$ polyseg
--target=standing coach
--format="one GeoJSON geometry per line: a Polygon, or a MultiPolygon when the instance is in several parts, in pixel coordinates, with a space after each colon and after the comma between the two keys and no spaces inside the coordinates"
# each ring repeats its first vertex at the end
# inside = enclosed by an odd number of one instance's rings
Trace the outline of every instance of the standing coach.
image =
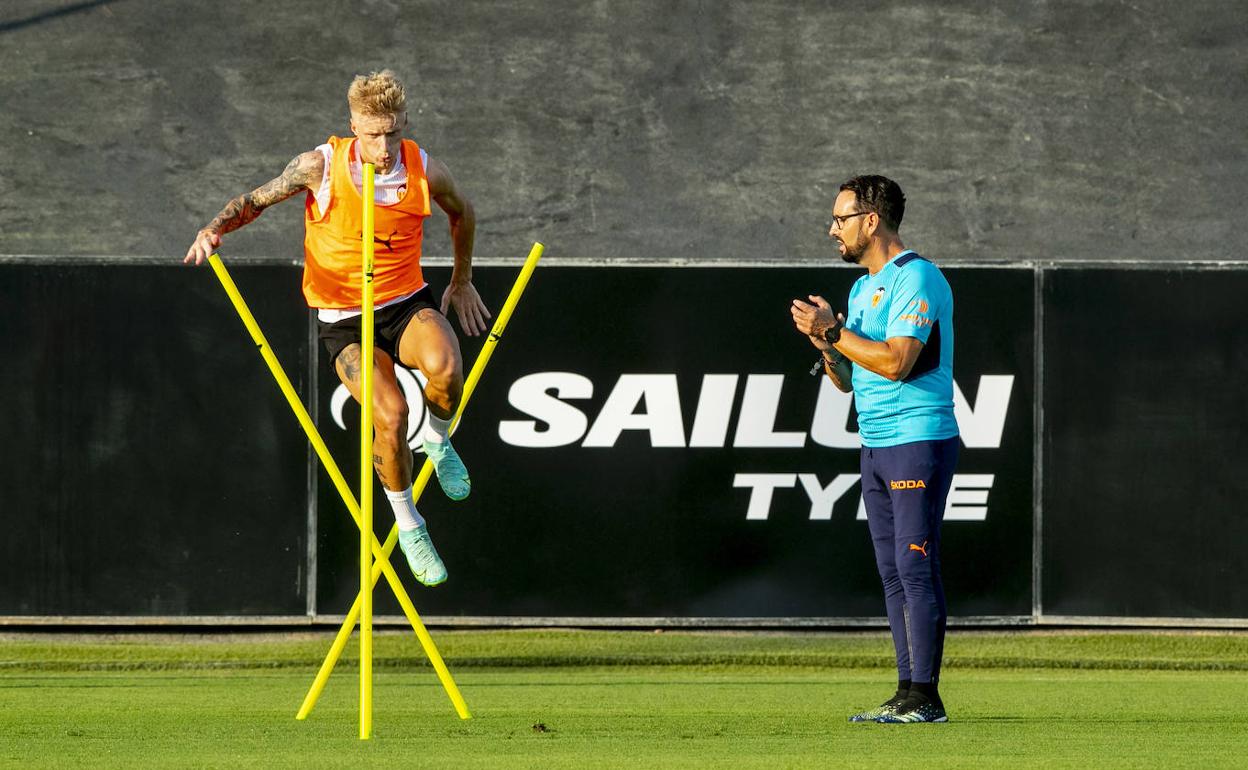
{"type": "Polygon", "coordinates": [[[830,233],[845,261],[867,268],[851,289],[846,314],[836,314],[821,296],[794,301],[791,310],[796,327],[822,352],[825,373],[840,390],[854,393],[859,416],[862,491],[896,654],[899,681],[895,695],[878,707],[856,714],[849,720],[900,723],[948,721],[938,688],[947,613],[940,573],[940,529],[960,443],[953,407],[953,297],[947,281],[938,267],[904,246],[898,234],[906,199],[897,183],[883,176],[862,175],[844,182],[834,203],[830,233]]]}

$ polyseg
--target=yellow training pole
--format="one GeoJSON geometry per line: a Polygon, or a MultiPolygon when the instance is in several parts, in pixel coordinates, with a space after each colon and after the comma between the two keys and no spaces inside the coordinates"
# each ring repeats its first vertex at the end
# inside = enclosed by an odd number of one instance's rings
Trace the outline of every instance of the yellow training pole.
{"type": "MultiPolygon", "coordinates": [[[[210,264],[247,329],[291,408],[358,527],[362,522],[358,503],[310,417],[220,258],[215,252],[209,259],[210,264]]],[[[388,557],[394,546],[393,541],[383,551],[383,546],[374,536],[371,540],[376,570],[380,569],[414,628],[419,626],[418,635],[424,630],[418,615],[388,557]]],[[[326,683],[331,666],[324,667],[307,696],[296,718],[300,720],[305,719],[318,698],[326,683]]],[[[447,671],[443,683],[451,682],[448,692],[461,717],[466,719],[471,717],[447,671]]],[[[331,659],[336,662],[354,629],[354,620],[335,640],[331,659]]],[[[431,639],[421,639],[435,667],[442,671],[446,668],[431,639]]],[[[359,616],[359,595],[351,611],[353,619],[359,616]]]]}
{"type": "Polygon", "coordinates": [[[363,163],[362,290],[361,417],[360,459],[361,482],[360,493],[360,686],[360,740],[371,738],[372,714],[372,582],[371,541],[373,537],[373,424],[374,298],[373,274],[374,264],[374,164],[363,163]]]}
{"type": "MultiPolygon", "coordinates": [[[[540,242],[534,244],[515,283],[466,381],[462,398],[453,420],[452,429],[457,425],[517,305],[545,248],[540,242]]],[[[298,718],[303,719],[315,704],[348,639],[360,612],[362,591],[346,617],[303,704],[298,718]]],[[[407,605],[403,606],[410,622],[461,719],[472,718],[440,655],[414,610],[407,612],[407,605]]],[[[432,462],[427,457],[413,485],[413,498],[418,501],[433,472],[432,462]]],[[[392,528],[382,548],[384,555],[378,559],[384,566],[389,566],[389,557],[397,543],[397,522],[392,528]]],[[[372,579],[374,583],[379,579],[380,569],[374,568],[372,579]]]]}
{"type": "Polygon", "coordinates": [[[544,251],[544,245],[539,242],[535,242],[509,295],[497,318],[486,342],[465,383],[464,394],[455,416],[455,423],[459,422],[470,396],[475,388],[507,325],[544,251]]]}
{"type": "MultiPolygon", "coordinates": [[[[216,253],[209,257],[210,264],[222,284],[258,348],[299,422],[352,516],[359,527],[360,521],[360,512],[358,504],[346,481],[316,428],[314,423],[276,357],[224,265],[216,253]]],[[[382,545],[373,537],[372,544],[375,559],[382,551],[382,545]]],[[[399,590],[406,594],[399,583],[399,590]]]]}

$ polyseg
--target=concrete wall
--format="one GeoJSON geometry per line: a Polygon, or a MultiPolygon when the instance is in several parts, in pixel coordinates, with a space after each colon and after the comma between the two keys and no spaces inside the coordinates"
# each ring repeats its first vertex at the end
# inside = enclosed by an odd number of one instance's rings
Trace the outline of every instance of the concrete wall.
{"type": "MultiPolygon", "coordinates": [[[[263,3],[5,0],[0,15],[0,253],[180,257],[194,233],[228,198],[276,176],[291,157],[346,129],[345,87],[354,73],[391,66],[409,82],[412,135],[448,165],[479,209],[478,255],[520,258],[538,238],[558,257],[836,261],[823,232],[839,181],[864,170],[893,175],[909,193],[906,241],[938,260],[1243,259],[1248,236],[1231,222],[1248,190],[1248,4],[1226,0],[1103,2],[838,1],[404,2],[380,0],[263,3]]],[[[299,258],[301,205],[289,201],[227,240],[225,254],[299,258]]],[[[428,254],[447,253],[444,218],[434,224],[428,254]]]]}

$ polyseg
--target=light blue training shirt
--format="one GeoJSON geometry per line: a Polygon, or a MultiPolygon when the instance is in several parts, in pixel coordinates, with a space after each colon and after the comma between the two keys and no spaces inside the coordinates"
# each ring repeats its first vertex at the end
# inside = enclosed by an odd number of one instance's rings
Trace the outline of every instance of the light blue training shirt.
{"type": "Polygon", "coordinates": [[[852,368],[852,384],[863,446],[874,448],[887,447],[916,441],[949,439],[959,434],[953,408],[953,297],[948,283],[939,268],[913,251],[905,250],[888,262],[877,274],[859,277],[850,292],[845,328],[870,340],[882,342],[891,337],[914,337],[926,343],[910,373],[905,380],[892,381],[855,364],[852,368]]]}

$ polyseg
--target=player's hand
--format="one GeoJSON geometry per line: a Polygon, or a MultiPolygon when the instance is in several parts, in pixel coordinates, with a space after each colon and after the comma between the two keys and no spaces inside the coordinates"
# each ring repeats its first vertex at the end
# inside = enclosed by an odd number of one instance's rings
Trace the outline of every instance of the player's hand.
{"type": "Polygon", "coordinates": [[[441,311],[445,316],[452,306],[455,310],[461,327],[467,335],[475,336],[488,331],[487,321],[491,315],[471,282],[459,284],[452,282],[444,292],[441,303],[441,311]]]}
{"type": "Polygon", "coordinates": [[[184,264],[200,265],[217,250],[221,241],[220,234],[214,230],[206,228],[199,232],[184,259],[184,264]]]}
{"type": "Polygon", "coordinates": [[[791,313],[797,330],[808,336],[814,346],[822,351],[830,350],[832,346],[824,338],[824,332],[844,323],[844,316],[835,314],[826,300],[820,296],[809,295],[810,303],[796,298],[791,305],[791,313]]]}

